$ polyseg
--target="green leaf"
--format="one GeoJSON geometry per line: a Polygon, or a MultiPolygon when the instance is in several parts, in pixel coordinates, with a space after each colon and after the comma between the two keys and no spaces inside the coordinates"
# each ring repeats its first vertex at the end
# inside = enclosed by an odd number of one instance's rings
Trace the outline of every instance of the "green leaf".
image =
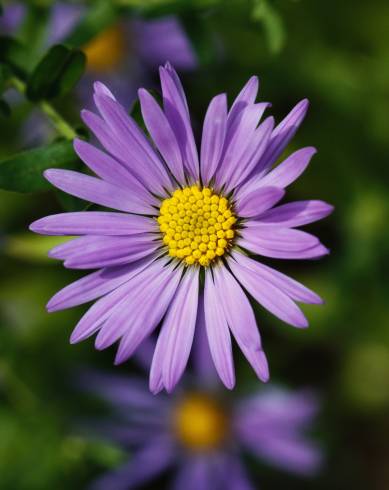
{"type": "Polygon", "coordinates": [[[29,55],[25,47],[22,43],[11,37],[5,36],[0,36],[0,62],[8,65],[12,67],[16,73],[22,76],[26,76],[26,65],[28,67],[29,55]]]}
{"type": "Polygon", "coordinates": [[[46,190],[52,188],[51,184],[44,179],[43,175],[43,171],[49,168],[60,168],[75,169],[80,168],[81,163],[75,153],[73,147],[72,142],[66,141],[61,141],[45,146],[22,152],[0,163],[0,188],[7,190],[25,193],[46,190]]]}
{"type": "Polygon", "coordinates": [[[27,85],[26,95],[30,100],[35,101],[46,99],[51,99],[61,96],[70,91],[81,77],[85,69],[86,63],[86,58],[83,52],[77,49],[70,49],[63,45],[54,45],[47,53],[37,66],[29,78],[27,85]]]}
{"type": "Polygon", "coordinates": [[[269,48],[272,53],[276,54],[280,52],[283,47],[285,39],[285,35],[284,28],[281,16],[279,14],[269,2],[268,0],[255,0],[255,5],[251,15],[253,19],[262,23],[269,48]]]}

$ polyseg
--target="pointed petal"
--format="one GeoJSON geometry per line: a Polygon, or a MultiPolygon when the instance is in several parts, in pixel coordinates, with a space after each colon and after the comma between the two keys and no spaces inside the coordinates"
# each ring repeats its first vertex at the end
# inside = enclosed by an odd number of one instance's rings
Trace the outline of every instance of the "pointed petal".
{"type": "Polygon", "coordinates": [[[276,187],[263,187],[253,191],[242,199],[237,200],[236,205],[236,209],[240,217],[254,217],[258,216],[276,204],[284,196],[285,192],[284,190],[276,187]]]}
{"type": "Polygon", "coordinates": [[[233,252],[232,256],[235,260],[261,277],[270,282],[276,287],[280,289],[289,296],[293,300],[309,304],[322,304],[323,302],[321,298],[315,293],[300,283],[276,270],[246,256],[237,252],[233,252]]]}
{"type": "Polygon", "coordinates": [[[329,250],[320,243],[309,248],[299,249],[295,244],[294,250],[288,249],[287,243],[282,250],[280,245],[278,244],[278,248],[269,248],[268,246],[264,246],[264,241],[261,245],[257,238],[249,239],[245,237],[238,240],[238,245],[256,254],[271,258],[286,259],[294,259],[298,260],[319,258],[325,255],[329,254],[329,250]]]}
{"type": "Polygon", "coordinates": [[[156,204],[159,202],[150,193],[144,185],[123,165],[103,151],[82,140],[77,139],[73,141],[75,151],[82,161],[99,177],[109,183],[122,187],[132,194],[137,196],[148,204],[156,204]]]}
{"type": "Polygon", "coordinates": [[[162,372],[164,383],[167,391],[171,392],[181,377],[186,367],[192,346],[197,313],[199,290],[199,269],[189,269],[184,276],[177,291],[173,301],[170,306],[163,324],[160,335],[167,335],[165,356],[162,372]]]}
{"type": "Polygon", "coordinates": [[[277,160],[295,134],[305,117],[309,104],[308,99],[302,99],[292,110],[278,125],[274,130],[271,136],[269,144],[266,151],[263,155],[256,168],[256,173],[263,175],[277,160]]]}
{"type": "Polygon", "coordinates": [[[144,235],[124,236],[84,236],[65,243],[54,248],[49,254],[52,257],[66,259],[64,263],[65,267],[80,269],[90,269],[118,265],[130,263],[145,257],[153,252],[160,246],[159,243],[151,240],[149,235],[143,234],[144,235]]]}
{"type": "Polygon", "coordinates": [[[151,137],[161,154],[174,177],[181,183],[185,182],[184,168],[180,149],[175,136],[171,128],[168,120],[160,107],[152,96],[145,89],[140,89],[138,93],[141,106],[142,115],[151,137]]]}
{"type": "Polygon", "coordinates": [[[268,117],[253,133],[250,143],[241,157],[233,169],[230,176],[227,177],[228,183],[226,190],[226,192],[233,189],[241,184],[251,173],[258,161],[261,157],[266,148],[272,131],[274,126],[274,117],[268,117]]]}
{"type": "Polygon", "coordinates": [[[127,150],[129,158],[126,162],[127,165],[131,165],[136,175],[139,175],[141,180],[146,179],[151,175],[165,187],[169,188],[171,181],[160,159],[147,139],[145,135],[134,120],[125,110],[123,106],[109,97],[96,94],[94,98],[96,105],[104,119],[127,150]],[[136,166],[135,168],[131,162],[133,159],[136,166]]]}
{"type": "Polygon", "coordinates": [[[146,267],[156,258],[153,254],[145,258],[127,265],[105,268],[92,273],[70,284],[55,294],[50,300],[47,305],[47,310],[51,312],[69,308],[75,306],[94,300],[112,291],[129,280],[146,267]]]}
{"type": "Polygon", "coordinates": [[[169,63],[160,69],[160,74],[163,98],[164,111],[180,147],[185,167],[194,181],[199,181],[199,164],[197,150],[193,134],[187,102],[179,77],[169,63]]]}
{"type": "MultiPolygon", "coordinates": [[[[334,207],[325,202],[317,200],[309,200],[307,201],[298,201],[285,204],[268,210],[258,217],[258,222],[273,225],[291,228],[292,227],[302,226],[323,219],[333,212],[334,207]]],[[[249,227],[256,222],[250,222],[245,226],[249,227]]]]}
{"type": "Polygon", "coordinates": [[[48,235],[128,235],[157,231],[155,221],[150,218],[136,215],[108,212],[89,211],[85,212],[71,212],[58,214],[45,217],[32,223],[29,228],[36,233],[48,235]]]}
{"type": "Polygon", "coordinates": [[[252,271],[243,266],[238,262],[234,260],[230,260],[229,265],[234,275],[247,291],[266,309],[282,320],[296,327],[303,328],[308,326],[307,320],[298,306],[282,291],[274,286],[272,283],[257,275],[252,271]]]}
{"type": "Polygon", "coordinates": [[[143,284],[149,280],[162,272],[166,260],[158,259],[126,282],[99,300],[85,313],[76,326],[72,333],[70,343],[76,343],[84,340],[97,331],[101,326],[112,314],[115,308],[120,308],[121,304],[139,283],[143,284]]]}
{"type": "Polygon", "coordinates": [[[257,246],[271,250],[293,252],[300,252],[313,247],[319,244],[318,238],[306,232],[299,230],[289,228],[273,227],[259,224],[256,226],[252,225],[249,227],[241,230],[241,236],[251,242],[259,245],[257,246]]]}
{"type": "MultiPolygon", "coordinates": [[[[241,112],[246,106],[250,104],[254,104],[255,100],[257,96],[259,86],[259,82],[258,77],[252,76],[245,85],[240,92],[236,98],[229,112],[228,117],[228,121],[229,133],[231,133],[231,129],[235,126],[237,119],[241,112]]],[[[228,135],[231,136],[231,134],[228,135]]]]}
{"type": "Polygon", "coordinates": [[[115,364],[120,364],[129,358],[146,338],[151,335],[155,328],[160,322],[170,304],[178,285],[182,273],[180,269],[174,270],[171,266],[166,266],[159,274],[149,279],[144,283],[139,283],[137,287],[132,290],[126,301],[118,311],[110,318],[109,325],[104,325],[100,331],[96,339],[96,348],[103,349],[116,342],[121,336],[122,338],[115,360],[115,364]]]}
{"type": "Polygon", "coordinates": [[[235,376],[232,352],[231,340],[227,322],[221,305],[218,296],[213,280],[211,271],[207,270],[205,276],[204,303],[205,318],[207,335],[211,353],[216,369],[222,381],[228,389],[232,389],[235,384],[235,376]]]}
{"type": "Polygon", "coordinates": [[[219,187],[229,183],[229,179],[252,141],[253,136],[264,110],[263,104],[252,104],[243,109],[241,117],[237,123],[235,132],[231,136],[226,138],[227,145],[224,149],[224,153],[219,166],[216,176],[216,182],[219,187]]]}
{"type": "Polygon", "coordinates": [[[155,214],[154,208],[141,200],[136,196],[132,195],[127,190],[97,178],[93,177],[74,171],[58,169],[49,169],[44,172],[44,176],[51,184],[65,192],[90,202],[121,211],[143,214],[155,214]]]}
{"type": "Polygon", "coordinates": [[[296,151],[266,175],[261,178],[260,184],[264,186],[273,185],[279,187],[284,188],[291,184],[305,171],[312,157],[317,151],[314,147],[307,147],[296,151]]]}
{"type": "Polygon", "coordinates": [[[207,185],[214,175],[217,169],[222,153],[225,140],[227,124],[227,99],[225,94],[220,94],[213,98],[209,105],[204,122],[201,147],[201,173],[204,185],[207,185]]]}
{"type": "Polygon", "coordinates": [[[262,349],[260,337],[254,314],[248,299],[241,287],[224,266],[214,268],[215,285],[230,328],[239,346],[260,379],[266,382],[269,378],[269,371],[266,357],[262,349]]]}

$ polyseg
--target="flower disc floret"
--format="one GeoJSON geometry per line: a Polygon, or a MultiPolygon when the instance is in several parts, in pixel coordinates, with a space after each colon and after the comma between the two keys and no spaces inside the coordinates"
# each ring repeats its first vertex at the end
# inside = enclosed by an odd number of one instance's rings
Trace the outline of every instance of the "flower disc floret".
{"type": "Polygon", "coordinates": [[[177,189],[172,196],[163,200],[160,209],[160,213],[157,219],[164,243],[168,248],[169,255],[182,260],[188,265],[198,264],[205,267],[209,266],[215,260],[224,255],[230,246],[235,234],[234,226],[237,220],[230,206],[228,199],[215,193],[208,187],[201,188],[197,184],[183,189],[177,189]]]}

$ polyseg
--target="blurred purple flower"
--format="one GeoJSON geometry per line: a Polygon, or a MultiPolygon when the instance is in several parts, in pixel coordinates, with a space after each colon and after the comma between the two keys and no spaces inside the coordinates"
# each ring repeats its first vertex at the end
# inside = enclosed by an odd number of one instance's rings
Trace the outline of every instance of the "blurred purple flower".
{"type": "Polygon", "coordinates": [[[25,15],[25,5],[17,2],[3,6],[3,13],[0,17],[0,34],[3,35],[7,34],[11,34],[18,28],[22,21],[25,15]]]}
{"type": "Polygon", "coordinates": [[[305,435],[310,430],[318,410],[317,398],[309,390],[302,390],[294,392],[277,387],[263,389],[252,395],[241,399],[226,397],[212,384],[204,386],[202,378],[196,377],[193,383],[169,398],[165,395],[154,397],[147,391],[141,378],[116,376],[97,372],[86,372],[81,377],[82,388],[97,395],[110,404],[113,411],[111,419],[88,423],[89,431],[121,445],[127,451],[132,453],[131,460],[118,469],[104,475],[92,484],[92,490],[131,490],[151,481],[167,470],[174,470],[173,480],[170,486],[173,490],[253,490],[241,453],[248,452],[269,465],[303,476],[314,476],[320,468],[322,461],[322,453],[318,446],[305,435]]]}
{"type": "Polygon", "coordinates": [[[104,84],[96,83],[94,99],[100,115],[84,110],[81,117],[104,147],[105,152],[82,140],[75,140],[75,151],[97,177],[66,170],[52,169],[45,172],[45,177],[56,187],[67,193],[122,213],[100,211],[58,214],[41,219],[31,224],[31,231],[50,235],[83,235],[51,250],[50,256],[64,261],[65,267],[79,269],[100,269],[64,288],[48,302],[48,311],[56,311],[98,299],[79,322],[71,336],[72,344],[81,341],[98,332],[95,346],[101,350],[120,341],[115,363],[122,363],[130,357],[142,342],[162,323],[150,373],[150,389],[155,393],[165,388],[170,393],[183,373],[189,357],[195,332],[205,325],[213,360],[220,378],[230,390],[235,383],[231,333],[259,378],[267,382],[269,373],[254,314],[243,287],[264,307],[279,318],[296,327],[307,327],[307,320],[296,302],[318,304],[322,302],[319,296],[291,278],[248,257],[243,249],[266,257],[292,259],[312,259],[327,254],[328,250],[312,235],[294,228],[322,219],[332,211],[332,207],[321,201],[301,201],[275,206],[285,194],[285,190],[305,169],[315,151],[312,147],[298,150],[276,167],[272,168],[303,120],[309,103],[303,99],[276,128],[271,116],[258,124],[268,103],[255,103],[259,80],[253,76],[241,91],[228,112],[226,94],[217,95],[211,102],[205,117],[199,160],[186,99],[177,72],[168,64],[160,69],[163,98],[163,110],[145,89],[139,91],[142,114],[153,145],[104,84]],[[204,279],[205,287],[200,287],[200,273],[204,279]]]}
{"type": "MultiPolygon", "coordinates": [[[[98,35],[83,47],[87,55],[88,60],[86,72],[77,86],[77,93],[84,106],[88,108],[92,106],[91,87],[96,77],[109,85],[120,102],[129,106],[135,100],[137,88],[140,84],[154,86],[150,74],[162,63],[169,61],[182,71],[194,70],[198,67],[197,57],[179,20],[173,16],[166,16],[153,20],[147,20],[128,18],[114,24],[98,35]]],[[[52,6],[42,49],[46,49],[51,45],[62,42],[76,26],[87,10],[86,6],[57,0],[52,6]]],[[[35,146],[51,135],[51,127],[39,110],[33,110],[22,127],[22,139],[25,147],[35,146]]],[[[4,5],[4,14],[0,19],[0,34],[13,34],[21,26],[26,14],[26,4],[17,3],[4,5]]],[[[7,97],[11,103],[12,98],[7,97]]]]}

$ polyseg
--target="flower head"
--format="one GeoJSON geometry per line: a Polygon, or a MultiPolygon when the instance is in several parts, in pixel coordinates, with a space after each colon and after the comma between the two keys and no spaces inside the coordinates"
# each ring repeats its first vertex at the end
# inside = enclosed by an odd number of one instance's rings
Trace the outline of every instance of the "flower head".
{"type": "Polygon", "coordinates": [[[96,348],[103,349],[119,341],[116,363],[121,363],[130,357],[145,338],[162,324],[150,372],[150,387],[153,392],[173,389],[185,369],[196,330],[205,327],[213,360],[220,377],[229,389],[235,384],[231,334],[261,380],[268,380],[268,367],[253,311],[244,289],[259,303],[279,318],[296,327],[306,327],[308,322],[296,302],[322,303],[317,295],[296,281],[250,257],[250,254],[289,259],[312,259],[327,254],[328,250],[313,236],[296,228],[327,216],[333,208],[322,201],[301,201],[275,206],[284,195],[286,187],[303,172],[315,151],[312,147],[298,150],[277,166],[272,168],[300,124],[307,109],[307,100],[300,102],[276,128],[272,116],[260,122],[268,103],[255,103],[258,87],[257,77],[251,78],[228,111],[225,93],[217,96],[211,101],[205,117],[199,158],[191,125],[188,106],[180,80],[171,65],[160,68],[163,99],[162,108],[147,91],[140,89],[139,95],[144,121],[151,138],[151,142],[104,85],[96,82],[94,99],[100,115],[83,110],[82,119],[99,140],[103,150],[81,140],[74,141],[75,151],[97,177],[66,170],[54,169],[45,172],[46,178],[59,189],[80,198],[121,212],[96,211],[60,214],[41,219],[30,225],[33,231],[44,234],[81,236],[54,248],[49,255],[64,261],[65,267],[98,270],[68,286],[54,296],[48,304],[48,311],[55,311],[98,299],[82,318],[72,333],[71,342],[78,342],[96,333],[96,348]]]}
{"type": "Polygon", "coordinates": [[[204,389],[200,380],[171,397],[154,397],[145,390],[141,379],[120,377],[95,372],[84,374],[81,379],[84,386],[110,403],[113,409],[112,419],[103,421],[99,420],[96,426],[98,433],[133,452],[131,460],[118,469],[101,477],[91,486],[95,490],[114,488],[118,490],[135,488],[151,481],[167,470],[174,467],[175,472],[171,488],[177,489],[210,490],[217,488],[229,490],[253,488],[242,459],[242,452],[248,452],[269,465],[304,476],[312,476],[319,470],[322,457],[319,447],[304,434],[310,429],[319,407],[315,396],[307,390],[293,392],[278,387],[263,389],[256,393],[240,399],[225,398],[213,387],[204,389]]]}

